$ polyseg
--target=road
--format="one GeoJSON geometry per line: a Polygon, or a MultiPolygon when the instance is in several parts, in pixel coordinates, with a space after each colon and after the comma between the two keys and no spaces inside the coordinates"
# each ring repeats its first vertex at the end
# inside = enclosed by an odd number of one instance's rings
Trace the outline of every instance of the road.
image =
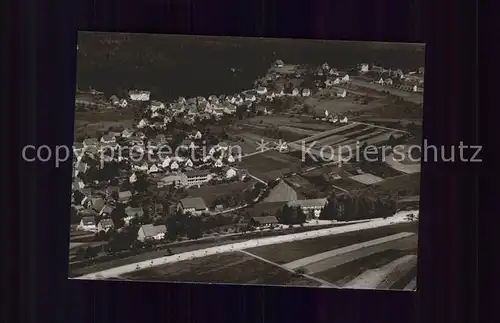
{"type": "Polygon", "coordinates": [[[229,252],[233,252],[246,249],[262,246],[302,240],[318,237],[362,230],[386,226],[398,223],[408,222],[406,216],[409,212],[400,212],[392,217],[384,219],[374,219],[368,222],[359,223],[348,225],[299,233],[290,234],[286,235],[253,239],[237,243],[207,248],[158,258],[122,266],[78,277],[75,279],[95,279],[118,276],[144,268],[161,265],[186,260],[229,252]]]}

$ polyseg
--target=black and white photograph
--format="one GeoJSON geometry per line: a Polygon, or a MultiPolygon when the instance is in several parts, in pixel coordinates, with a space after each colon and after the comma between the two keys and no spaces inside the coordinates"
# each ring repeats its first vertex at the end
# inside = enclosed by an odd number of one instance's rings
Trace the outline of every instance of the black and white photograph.
{"type": "Polygon", "coordinates": [[[78,32],[77,67],[69,256],[69,275],[70,279],[140,281],[396,290],[416,291],[417,285],[418,223],[419,218],[421,165],[429,156],[422,152],[422,138],[425,44],[401,43],[259,38],[90,32],[78,32]]]}

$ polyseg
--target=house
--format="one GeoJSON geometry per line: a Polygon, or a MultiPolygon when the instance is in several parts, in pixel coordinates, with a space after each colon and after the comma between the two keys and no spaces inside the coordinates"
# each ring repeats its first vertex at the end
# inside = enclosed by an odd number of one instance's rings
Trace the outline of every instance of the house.
{"type": "Polygon", "coordinates": [[[179,167],[179,163],[178,165],[177,161],[173,161],[170,165],[170,169],[173,170],[173,171],[178,169],[179,167]]]}
{"type": "Polygon", "coordinates": [[[137,128],[143,128],[149,124],[147,123],[149,123],[147,119],[144,118],[140,120],[137,126],[137,128]]]}
{"type": "Polygon", "coordinates": [[[329,71],[330,69],[330,68],[329,64],[325,62],[326,63],[323,63],[321,67],[324,71],[325,70],[329,71]]]}
{"type": "Polygon", "coordinates": [[[73,191],[78,191],[84,188],[85,188],[85,184],[82,180],[78,179],[75,179],[73,182],[73,191]]]}
{"type": "Polygon", "coordinates": [[[347,91],[344,89],[340,89],[342,90],[338,90],[336,94],[336,96],[341,98],[345,98],[347,94],[347,91]]]}
{"type": "Polygon", "coordinates": [[[180,200],[177,210],[183,213],[183,214],[190,213],[194,215],[199,215],[203,213],[208,212],[208,208],[206,205],[205,201],[200,197],[195,197],[193,198],[185,198],[180,200]]]}
{"type": "Polygon", "coordinates": [[[278,141],[280,142],[276,143],[276,148],[279,152],[283,152],[288,150],[288,148],[289,148],[287,143],[282,141],[278,141]]]}
{"type": "Polygon", "coordinates": [[[115,95],[112,95],[109,99],[110,102],[114,105],[118,105],[120,102],[119,98],[115,95]]]}
{"type": "Polygon", "coordinates": [[[310,89],[305,88],[305,89],[302,90],[302,96],[307,97],[311,95],[311,93],[310,89]]]}
{"type": "Polygon", "coordinates": [[[184,186],[187,181],[185,174],[181,173],[173,173],[164,177],[158,182],[158,186],[161,187],[173,185],[175,187],[184,186]]]}
{"type": "Polygon", "coordinates": [[[165,104],[159,101],[151,101],[150,106],[150,110],[153,112],[155,112],[159,110],[164,110],[165,108],[165,104]]]}
{"type": "Polygon", "coordinates": [[[417,84],[416,86],[415,84],[412,88],[413,93],[414,92],[417,92],[418,90],[417,84]]]}
{"type": "Polygon", "coordinates": [[[83,231],[96,232],[97,232],[97,228],[95,218],[93,217],[83,217],[80,222],[78,226],[78,229],[83,231]]]}
{"type": "Polygon", "coordinates": [[[360,72],[363,73],[369,72],[369,64],[364,63],[362,64],[361,64],[360,68],[360,72]]]}
{"type": "Polygon", "coordinates": [[[144,162],[137,164],[136,164],[131,167],[135,170],[143,172],[147,172],[149,170],[149,166],[147,162],[145,160],[144,162]]]}
{"type": "Polygon", "coordinates": [[[127,141],[132,146],[144,146],[144,142],[141,138],[136,136],[131,136],[133,137],[129,137],[127,141]]]}
{"type": "Polygon", "coordinates": [[[142,207],[132,207],[128,206],[130,207],[125,208],[125,214],[124,223],[128,225],[132,219],[136,218],[140,218],[144,216],[144,211],[142,207]]]}
{"type": "Polygon", "coordinates": [[[284,64],[282,60],[276,60],[273,65],[274,65],[274,67],[280,68],[284,66],[284,64]]]}
{"type": "Polygon", "coordinates": [[[144,211],[142,207],[133,207],[129,206],[125,208],[125,212],[126,216],[131,217],[143,217],[144,215],[144,211]]]}
{"type": "Polygon", "coordinates": [[[385,84],[384,83],[384,82],[383,78],[381,78],[377,81],[374,82],[381,85],[385,84]]]}
{"type": "Polygon", "coordinates": [[[316,199],[298,200],[287,202],[288,206],[295,207],[300,207],[304,213],[317,218],[320,214],[322,209],[326,206],[327,202],[328,202],[326,198],[320,198],[316,199]]]}
{"type": "Polygon", "coordinates": [[[236,98],[234,96],[230,95],[226,97],[225,100],[230,103],[233,104],[236,102],[236,98]]]}
{"type": "Polygon", "coordinates": [[[116,138],[112,135],[109,134],[102,136],[100,141],[102,144],[111,145],[116,145],[116,138]]]}
{"type": "Polygon", "coordinates": [[[137,239],[143,242],[147,240],[161,240],[165,238],[165,233],[166,235],[167,230],[165,225],[159,225],[147,224],[141,226],[138,231],[137,239]]]}
{"type": "Polygon", "coordinates": [[[268,90],[267,89],[266,87],[261,86],[256,89],[257,94],[262,95],[266,94],[268,90]]]}
{"type": "Polygon", "coordinates": [[[208,97],[208,101],[212,102],[213,103],[218,102],[219,100],[219,98],[215,95],[211,95],[208,97]]]}
{"type": "Polygon", "coordinates": [[[230,163],[234,163],[235,161],[235,159],[233,155],[231,154],[230,154],[227,159],[228,162],[230,163]]]}
{"type": "Polygon", "coordinates": [[[234,101],[234,104],[239,105],[243,104],[244,101],[242,97],[241,96],[237,96],[234,101]]]}
{"type": "Polygon", "coordinates": [[[87,163],[77,162],[77,164],[74,171],[74,177],[78,177],[79,174],[83,174],[87,172],[87,171],[90,167],[87,163]]]}
{"type": "Polygon", "coordinates": [[[158,165],[154,164],[150,166],[147,172],[148,174],[155,173],[159,172],[161,170],[156,166],[158,165]]]}
{"type": "Polygon", "coordinates": [[[121,99],[118,104],[121,108],[126,108],[128,104],[127,100],[125,99],[121,99]]]}
{"type": "Polygon", "coordinates": [[[294,88],[291,93],[292,96],[298,96],[300,92],[299,91],[297,88],[294,88]]]}
{"type": "Polygon", "coordinates": [[[231,167],[229,168],[227,168],[225,176],[226,176],[226,179],[229,179],[233,178],[237,176],[237,170],[231,167]]]}
{"type": "Polygon", "coordinates": [[[182,96],[178,98],[176,102],[177,102],[177,103],[182,105],[186,103],[186,101],[185,97],[182,97],[182,96]]]}
{"type": "Polygon", "coordinates": [[[114,209],[110,206],[106,205],[105,204],[101,210],[100,209],[99,215],[102,216],[109,216],[113,210],[114,209]]]}
{"type": "Polygon", "coordinates": [[[250,223],[252,226],[259,227],[271,227],[278,224],[279,223],[277,218],[274,216],[262,216],[260,217],[255,217],[251,218],[250,223]]]}
{"type": "Polygon", "coordinates": [[[121,136],[125,138],[129,138],[133,136],[134,134],[134,133],[133,129],[125,128],[127,129],[125,129],[121,132],[121,136]]]}
{"type": "Polygon", "coordinates": [[[98,224],[97,227],[97,231],[99,232],[103,231],[106,232],[114,228],[114,223],[112,219],[106,218],[108,219],[101,219],[98,224]]]}
{"type": "Polygon", "coordinates": [[[184,162],[184,167],[190,168],[194,166],[194,164],[191,159],[187,159],[185,163],[184,162]]]}
{"type": "Polygon", "coordinates": [[[83,146],[86,147],[97,147],[99,144],[97,139],[95,138],[88,138],[83,141],[83,146]]]}
{"type": "Polygon", "coordinates": [[[201,96],[197,96],[196,99],[196,101],[198,105],[203,104],[207,102],[207,99],[205,97],[201,96]]]}
{"type": "Polygon", "coordinates": [[[325,86],[330,87],[328,86],[333,86],[334,84],[334,80],[330,79],[326,79],[328,80],[325,80],[325,86]]]}
{"type": "Polygon", "coordinates": [[[348,74],[346,74],[342,77],[342,81],[345,82],[349,82],[350,80],[350,78],[348,74]]]}
{"type": "Polygon", "coordinates": [[[266,202],[286,202],[296,200],[298,196],[296,191],[289,185],[284,181],[280,179],[279,183],[270,190],[268,196],[263,200],[266,202]]]}
{"type": "Polygon", "coordinates": [[[256,96],[253,94],[246,94],[245,97],[245,101],[253,102],[256,101],[256,96]]]}
{"type": "Polygon", "coordinates": [[[219,168],[223,166],[224,165],[222,160],[220,159],[219,159],[214,163],[214,167],[219,168]]]}
{"type": "Polygon", "coordinates": [[[137,180],[137,176],[134,172],[129,178],[129,182],[132,183],[136,182],[137,180]]]}
{"type": "Polygon", "coordinates": [[[237,108],[236,106],[231,104],[226,104],[228,105],[225,105],[223,109],[223,113],[230,114],[235,114],[237,112],[237,108]]]}
{"type": "Polygon", "coordinates": [[[202,138],[202,133],[199,131],[198,130],[194,136],[194,139],[197,140],[203,139],[202,138]]]}
{"type": "Polygon", "coordinates": [[[132,198],[132,194],[131,192],[127,190],[128,191],[122,191],[118,192],[118,199],[120,203],[126,203],[130,202],[131,198],[132,198]]]}
{"type": "Polygon", "coordinates": [[[129,91],[129,96],[132,101],[149,101],[150,99],[150,92],[148,91],[143,91],[131,90],[133,91],[129,91]]]}
{"type": "Polygon", "coordinates": [[[388,78],[383,82],[385,86],[386,85],[390,85],[389,86],[393,85],[393,83],[392,79],[388,78]]]}
{"type": "Polygon", "coordinates": [[[208,182],[212,179],[212,175],[210,171],[206,170],[194,170],[184,173],[185,177],[184,179],[183,177],[183,184],[186,186],[199,186],[204,184],[208,182]]]}
{"type": "Polygon", "coordinates": [[[348,118],[345,116],[339,120],[339,122],[344,124],[348,123],[348,118]]]}

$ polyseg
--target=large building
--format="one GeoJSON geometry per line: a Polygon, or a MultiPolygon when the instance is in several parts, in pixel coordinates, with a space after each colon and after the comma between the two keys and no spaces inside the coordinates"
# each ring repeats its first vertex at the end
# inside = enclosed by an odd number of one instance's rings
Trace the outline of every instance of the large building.
{"type": "Polygon", "coordinates": [[[167,230],[165,225],[159,225],[145,224],[147,225],[143,225],[139,228],[138,233],[137,239],[143,242],[147,240],[160,240],[164,239],[167,230]]]}
{"type": "Polygon", "coordinates": [[[182,183],[185,186],[199,186],[208,182],[212,179],[211,172],[207,170],[192,170],[194,171],[189,171],[183,174],[182,183]]]}
{"type": "Polygon", "coordinates": [[[195,198],[186,198],[181,200],[178,205],[178,211],[182,212],[183,214],[190,213],[194,215],[200,215],[203,213],[208,212],[208,208],[205,203],[205,202],[202,198],[198,197],[193,197],[195,198]]]}
{"type": "Polygon", "coordinates": [[[317,199],[297,200],[288,202],[288,205],[294,207],[300,207],[305,214],[316,217],[319,217],[321,211],[325,206],[328,202],[326,198],[319,198],[317,199]]]}

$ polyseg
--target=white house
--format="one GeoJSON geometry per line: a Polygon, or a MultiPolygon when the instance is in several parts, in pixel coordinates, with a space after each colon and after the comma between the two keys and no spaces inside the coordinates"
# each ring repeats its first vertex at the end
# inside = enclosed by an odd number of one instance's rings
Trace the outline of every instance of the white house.
{"type": "Polygon", "coordinates": [[[304,213],[313,216],[317,218],[320,216],[321,210],[325,207],[327,203],[327,199],[325,198],[319,198],[319,199],[297,200],[288,202],[288,205],[292,207],[300,207],[304,213]]]}
{"type": "Polygon", "coordinates": [[[82,231],[97,232],[97,227],[96,222],[94,217],[83,217],[80,222],[78,226],[78,229],[82,230],[82,231]]]}
{"type": "Polygon", "coordinates": [[[384,84],[384,81],[381,77],[379,80],[374,83],[376,83],[382,85],[384,84]]]}
{"type": "Polygon", "coordinates": [[[178,163],[175,161],[170,164],[170,169],[173,170],[177,170],[179,167],[178,163]]]}
{"type": "Polygon", "coordinates": [[[186,103],[186,101],[185,97],[181,97],[183,96],[179,97],[177,100],[177,103],[182,105],[186,103]]]}
{"type": "Polygon", "coordinates": [[[347,74],[343,76],[342,79],[343,82],[349,82],[350,80],[350,78],[348,74],[347,74]]]}
{"type": "Polygon", "coordinates": [[[125,138],[129,138],[129,137],[133,136],[134,132],[132,129],[125,129],[121,132],[121,136],[125,138]]]}
{"type": "Polygon", "coordinates": [[[223,163],[221,159],[219,159],[214,163],[214,167],[215,167],[219,168],[223,166],[223,163]]]}
{"type": "Polygon", "coordinates": [[[166,156],[165,159],[164,158],[161,164],[161,167],[166,168],[170,165],[170,157],[166,156]]]}
{"type": "Polygon", "coordinates": [[[229,179],[234,177],[237,176],[237,171],[233,168],[228,168],[226,172],[226,178],[229,179]]]}
{"type": "Polygon", "coordinates": [[[393,83],[392,79],[389,78],[384,81],[384,85],[390,85],[388,86],[393,85],[393,83]]]}
{"type": "Polygon", "coordinates": [[[184,163],[184,167],[193,167],[194,165],[192,160],[190,159],[186,159],[188,160],[184,163]]]}
{"type": "Polygon", "coordinates": [[[116,137],[108,134],[109,135],[106,135],[102,136],[100,141],[102,144],[111,145],[115,145],[116,143],[116,137]]]}
{"type": "Polygon", "coordinates": [[[129,178],[129,182],[132,183],[136,182],[137,180],[137,176],[134,172],[129,178]]]}
{"type": "Polygon", "coordinates": [[[360,72],[363,73],[369,72],[369,65],[365,63],[361,64],[360,68],[360,72]]]}
{"type": "Polygon", "coordinates": [[[234,159],[233,155],[229,155],[227,159],[228,162],[230,163],[234,163],[235,161],[235,157],[234,159]]]}
{"type": "Polygon", "coordinates": [[[138,240],[143,242],[147,240],[161,240],[165,238],[165,235],[167,231],[167,229],[165,225],[159,225],[147,224],[141,226],[138,231],[137,238],[138,240]]]}
{"type": "Polygon", "coordinates": [[[345,115],[344,117],[340,119],[340,123],[344,123],[344,124],[348,123],[348,119],[345,115]]]}
{"type": "Polygon", "coordinates": [[[305,89],[302,90],[302,96],[307,97],[311,95],[311,93],[310,89],[305,88],[305,89]]]}
{"type": "Polygon", "coordinates": [[[236,102],[236,98],[234,96],[230,95],[226,97],[225,100],[230,103],[233,104],[236,102]]]}
{"type": "Polygon", "coordinates": [[[161,116],[159,112],[157,111],[156,111],[151,114],[151,118],[156,118],[161,116]]]}
{"type": "Polygon", "coordinates": [[[149,166],[148,166],[147,162],[143,162],[142,164],[138,165],[133,165],[133,169],[138,171],[145,172],[149,170],[149,166]]]}
{"type": "Polygon", "coordinates": [[[236,106],[231,104],[228,104],[224,106],[223,113],[230,114],[235,114],[237,110],[236,106]]]}
{"type": "Polygon", "coordinates": [[[160,110],[164,110],[165,108],[165,104],[159,101],[151,101],[150,108],[151,111],[154,112],[160,110]]]}
{"type": "Polygon", "coordinates": [[[194,136],[194,139],[197,140],[203,139],[202,138],[202,133],[199,131],[198,130],[194,136]]]}
{"type": "Polygon", "coordinates": [[[324,113],[326,118],[327,117],[329,116],[329,111],[325,109],[324,113]]]}
{"type": "Polygon", "coordinates": [[[154,164],[150,166],[147,172],[148,172],[148,174],[159,172],[159,169],[157,165],[155,164],[154,164]]]}
{"type": "Polygon", "coordinates": [[[321,68],[324,70],[330,70],[330,68],[329,64],[325,62],[325,63],[322,64],[321,68]]]}
{"type": "Polygon", "coordinates": [[[263,95],[267,93],[267,89],[268,88],[264,87],[261,86],[256,89],[257,94],[262,95],[263,95]]]}
{"type": "Polygon", "coordinates": [[[113,228],[114,228],[114,223],[112,219],[101,219],[98,224],[97,227],[97,231],[99,232],[103,231],[107,232],[113,228]]]}
{"type": "Polygon", "coordinates": [[[333,82],[334,85],[340,84],[341,81],[340,78],[337,77],[333,82]]]}
{"type": "Polygon", "coordinates": [[[132,101],[149,101],[150,99],[150,92],[148,91],[138,91],[134,90],[129,92],[129,96],[132,101]]]}
{"type": "Polygon", "coordinates": [[[121,108],[126,108],[128,104],[127,100],[125,99],[121,99],[118,104],[121,108]]]}
{"type": "Polygon", "coordinates": [[[280,68],[284,66],[284,64],[282,60],[276,60],[274,63],[274,67],[280,68]]]}
{"type": "Polygon", "coordinates": [[[143,128],[148,125],[148,120],[144,118],[142,119],[141,119],[137,126],[137,128],[143,128]]]}
{"type": "Polygon", "coordinates": [[[337,116],[333,117],[334,118],[330,121],[333,123],[334,123],[334,124],[339,122],[339,118],[337,116]]]}
{"type": "Polygon", "coordinates": [[[417,84],[416,86],[415,84],[412,88],[413,93],[414,92],[417,92],[418,90],[417,84]]]}
{"type": "Polygon", "coordinates": [[[347,92],[344,88],[343,90],[339,90],[337,93],[337,97],[345,98],[347,94],[347,92]]]}
{"type": "Polygon", "coordinates": [[[300,93],[298,89],[296,88],[294,88],[291,93],[292,96],[298,96],[300,93]]]}
{"type": "Polygon", "coordinates": [[[116,95],[112,95],[109,100],[113,105],[119,105],[120,101],[120,100],[116,95]]]}
{"type": "Polygon", "coordinates": [[[330,86],[334,85],[334,80],[330,79],[326,79],[328,80],[325,80],[325,86],[329,87],[330,86]]]}
{"type": "Polygon", "coordinates": [[[234,104],[239,105],[243,104],[244,101],[241,96],[239,96],[235,98],[234,103],[234,104]]]}
{"type": "Polygon", "coordinates": [[[256,96],[252,94],[246,94],[245,97],[245,101],[253,102],[256,101],[256,96]]]}

